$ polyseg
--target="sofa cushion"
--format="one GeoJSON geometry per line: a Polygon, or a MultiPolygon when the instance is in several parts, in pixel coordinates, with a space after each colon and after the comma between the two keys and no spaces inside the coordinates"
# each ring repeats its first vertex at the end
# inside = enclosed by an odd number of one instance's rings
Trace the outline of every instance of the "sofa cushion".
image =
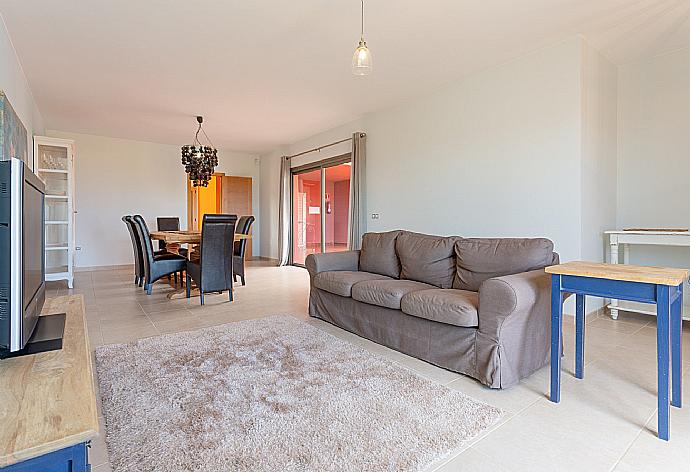
{"type": "Polygon", "coordinates": [[[455,249],[457,264],[457,272],[453,284],[453,288],[466,290],[477,291],[482,282],[490,278],[520,273],[543,268],[551,264],[553,257],[553,244],[550,240],[543,238],[469,238],[458,240],[455,244],[455,249]]]}
{"type": "Polygon", "coordinates": [[[406,294],[401,301],[401,309],[406,314],[442,323],[463,327],[478,327],[478,293],[470,291],[453,289],[431,289],[418,291],[406,294]]]}
{"type": "Polygon", "coordinates": [[[374,274],[361,271],[328,271],[317,274],[314,278],[314,286],[322,290],[345,297],[352,297],[352,286],[359,282],[370,280],[386,280],[391,278],[378,274],[374,274]]]}
{"type": "Polygon", "coordinates": [[[352,289],[352,298],[364,303],[400,310],[401,306],[401,299],[407,294],[411,292],[433,288],[433,286],[424,283],[408,280],[373,280],[356,283],[352,289]]]}
{"type": "Polygon", "coordinates": [[[400,262],[395,250],[395,240],[402,231],[390,231],[381,233],[367,233],[363,235],[359,262],[360,270],[396,278],[400,277],[400,262]]]}
{"type": "Polygon", "coordinates": [[[401,263],[400,279],[407,279],[427,283],[442,288],[451,288],[455,271],[454,244],[460,237],[440,237],[408,232],[403,232],[396,240],[396,250],[401,263]]]}

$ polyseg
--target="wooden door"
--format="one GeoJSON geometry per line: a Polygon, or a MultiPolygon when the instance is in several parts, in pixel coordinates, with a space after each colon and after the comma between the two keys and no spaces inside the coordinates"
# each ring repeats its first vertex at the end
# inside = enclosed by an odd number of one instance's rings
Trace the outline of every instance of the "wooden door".
{"type": "MultiPolygon", "coordinates": [[[[247,215],[252,215],[252,177],[225,176],[222,180],[222,192],[221,205],[222,213],[227,214],[235,214],[239,217],[247,215]]],[[[252,240],[247,240],[246,255],[247,259],[251,258],[252,254],[252,240]]]]}

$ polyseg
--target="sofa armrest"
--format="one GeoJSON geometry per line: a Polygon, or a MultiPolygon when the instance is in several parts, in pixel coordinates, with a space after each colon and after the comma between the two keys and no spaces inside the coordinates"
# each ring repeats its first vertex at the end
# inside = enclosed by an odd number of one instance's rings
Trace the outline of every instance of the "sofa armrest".
{"type": "Polygon", "coordinates": [[[550,314],[551,277],[542,269],[522,273],[488,279],[482,283],[479,289],[479,331],[484,335],[496,340],[501,339],[501,332],[506,325],[521,331],[532,331],[531,335],[537,335],[544,330],[548,333],[550,314]],[[538,330],[532,330],[527,324],[537,323],[538,330]]]}
{"type": "Polygon", "coordinates": [[[317,274],[321,272],[332,271],[357,271],[359,267],[359,249],[352,251],[348,251],[328,253],[311,254],[307,256],[305,263],[306,268],[308,269],[309,273],[312,278],[317,274]]]}

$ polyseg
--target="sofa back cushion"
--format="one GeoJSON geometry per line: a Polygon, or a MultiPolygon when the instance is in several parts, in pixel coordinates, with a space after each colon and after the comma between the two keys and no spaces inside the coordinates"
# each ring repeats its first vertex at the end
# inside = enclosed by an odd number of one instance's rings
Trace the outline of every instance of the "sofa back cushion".
{"type": "Polygon", "coordinates": [[[395,241],[402,231],[391,231],[379,233],[367,233],[363,235],[359,263],[359,267],[361,271],[373,273],[395,278],[399,278],[400,274],[400,262],[395,250],[395,241]]]}
{"type": "Polygon", "coordinates": [[[553,259],[553,244],[550,240],[543,238],[469,238],[458,240],[455,244],[455,252],[457,264],[457,271],[453,284],[453,288],[465,290],[478,291],[481,283],[490,278],[520,273],[543,268],[551,264],[553,259]]]}
{"type": "Polygon", "coordinates": [[[451,288],[455,271],[454,245],[459,238],[454,236],[448,237],[434,236],[408,232],[402,232],[396,240],[396,249],[401,265],[401,271],[400,278],[426,283],[441,288],[451,288]]]}

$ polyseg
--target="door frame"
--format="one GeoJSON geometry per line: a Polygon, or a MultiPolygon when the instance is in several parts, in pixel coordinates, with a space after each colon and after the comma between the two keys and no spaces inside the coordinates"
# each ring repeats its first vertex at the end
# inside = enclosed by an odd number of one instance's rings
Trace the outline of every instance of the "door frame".
{"type": "MultiPolygon", "coordinates": [[[[193,187],[187,175],[186,181],[187,193],[187,230],[201,230],[201,221],[197,221],[197,225],[194,225],[195,215],[198,216],[198,187],[193,187]]],[[[222,202],[222,179],[225,175],[225,173],[219,172],[214,172],[212,175],[216,177],[216,208],[220,210],[222,202]]]]}
{"type": "MultiPolygon", "coordinates": [[[[320,207],[321,253],[326,253],[326,226],[325,209],[326,205],[325,198],[325,169],[331,167],[347,163],[352,161],[351,152],[347,152],[336,156],[290,168],[290,235],[289,240],[290,248],[288,260],[288,264],[300,267],[305,267],[304,264],[294,262],[294,220],[295,216],[294,211],[294,176],[318,170],[320,171],[320,207]]],[[[350,223],[348,220],[348,227],[350,223]]]]}

